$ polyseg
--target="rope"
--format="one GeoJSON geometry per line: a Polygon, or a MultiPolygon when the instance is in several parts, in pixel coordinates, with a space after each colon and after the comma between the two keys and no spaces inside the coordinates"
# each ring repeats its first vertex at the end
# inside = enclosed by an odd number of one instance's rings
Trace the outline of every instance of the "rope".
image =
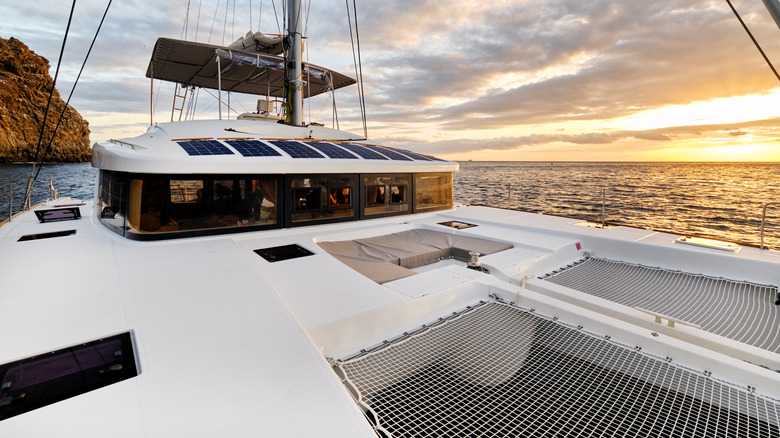
{"type": "Polygon", "coordinates": [[[763,58],[774,74],[776,78],[780,81],[780,75],[771,62],[765,53],[762,49],[757,41],[737,11],[732,4],[730,0],[726,0],[726,1],[731,9],[754,44],[759,51],[763,58]]]}

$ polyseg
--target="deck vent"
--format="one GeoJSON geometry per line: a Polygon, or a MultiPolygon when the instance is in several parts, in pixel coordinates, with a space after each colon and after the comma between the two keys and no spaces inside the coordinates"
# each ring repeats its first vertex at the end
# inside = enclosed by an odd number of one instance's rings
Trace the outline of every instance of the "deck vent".
{"type": "Polygon", "coordinates": [[[51,238],[62,237],[68,236],[76,234],[76,230],[64,230],[62,231],[33,234],[21,236],[18,240],[18,242],[34,240],[38,240],[51,238]]]}
{"type": "Polygon", "coordinates": [[[433,324],[345,360],[335,361],[333,367],[381,437],[421,436],[502,437],[615,436],[780,437],[780,402],[762,396],[754,391],[717,380],[707,373],[685,368],[663,359],[531,311],[499,303],[484,303],[464,312],[444,318],[433,324]]]}
{"type": "Polygon", "coordinates": [[[445,221],[447,222],[442,222],[437,224],[453,228],[458,229],[458,230],[468,228],[475,227],[478,225],[463,222],[455,221],[445,221]]]}
{"type": "Polygon", "coordinates": [[[293,259],[301,257],[313,255],[314,253],[296,244],[280,246],[253,250],[254,252],[269,262],[275,262],[293,259]]]}
{"type": "Polygon", "coordinates": [[[34,210],[35,214],[41,223],[81,219],[80,209],[76,206],[74,207],[59,208],[42,210],[34,210]]]}
{"type": "Polygon", "coordinates": [[[774,303],[779,294],[777,286],[756,284],[747,282],[683,272],[593,257],[590,257],[542,277],[545,280],[630,307],[637,307],[666,315],[701,326],[703,330],[780,354],[780,337],[777,332],[780,325],[780,307],[774,303]]]}

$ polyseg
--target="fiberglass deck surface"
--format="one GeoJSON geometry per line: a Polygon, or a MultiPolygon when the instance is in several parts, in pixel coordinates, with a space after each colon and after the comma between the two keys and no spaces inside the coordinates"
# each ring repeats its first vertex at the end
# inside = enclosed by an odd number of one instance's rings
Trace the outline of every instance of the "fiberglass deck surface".
{"type": "Polygon", "coordinates": [[[776,353],[780,352],[780,306],[775,304],[778,290],[776,286],[756,284],[662,269],[592,257],[544,276],[545,280],[624,305],[646,309],[699,325],[703,330],[776,353]]]}

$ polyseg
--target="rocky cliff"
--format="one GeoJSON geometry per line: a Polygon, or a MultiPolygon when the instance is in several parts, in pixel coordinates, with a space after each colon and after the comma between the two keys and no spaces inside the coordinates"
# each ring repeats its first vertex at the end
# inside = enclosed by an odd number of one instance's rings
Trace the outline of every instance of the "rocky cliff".
{"type": "MultiPolygon", "coordinates": [[[[49,73],[49,61],[35,54],[26,45],[12,37],[7,40],[0,37],[0,162],[33,161],[43,119],[53,81],[49,73]]],[[[90,160],[89,135],[88,123],[72,107],[68,106],[52,143],[51,149],[47,155],[38,159],[57,162],[81,162],[90,160]]],[[[46,124],[46,128],[41,148],[42,155],[65,105],[59,94],[55,89],[46,124]]]]}

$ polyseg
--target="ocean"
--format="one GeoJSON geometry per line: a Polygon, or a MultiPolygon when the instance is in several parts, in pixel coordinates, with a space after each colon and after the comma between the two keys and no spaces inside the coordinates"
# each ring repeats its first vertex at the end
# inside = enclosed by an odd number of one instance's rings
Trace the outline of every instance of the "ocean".
{"type": "MultiPolygon", "coordinates": [[[[605,221],[609,223],[733,241],[756,245],[760,243],[760,228],[763,204],[770,202],[780,202],[780,163],[668,163],[650,162],[622,163],[564,162],[469,162],[460,162],[460,171],[455,176],[454,198],[456,204],[480,204],[601,221],[603,212],[605,221]]],[[[62,196],[92,199],[97,171],[87,163],[75,164],[44,164],[32,195],[33,204],[49,197],[49,176],[62,196]]],[[[28,164],[0,165],[0,221],[8,217],[8,183],[13,184],[13,209],[18,212],[30,168],[28,164]]],[[[780,205],[768,207],[765,234],[765,245],[780,250],[780,205]]]]}

